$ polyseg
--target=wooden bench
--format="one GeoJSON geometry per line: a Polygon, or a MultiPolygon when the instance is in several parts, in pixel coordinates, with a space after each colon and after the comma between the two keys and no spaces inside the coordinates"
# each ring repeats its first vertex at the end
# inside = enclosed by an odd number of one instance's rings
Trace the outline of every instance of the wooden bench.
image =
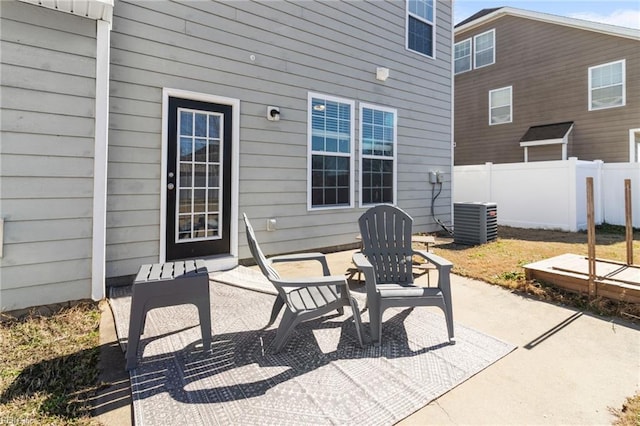
{"type": "Polygon", "coordinates": [[[136,367],[138,359],[137,355],[140,337],[144,330],[147,312],[155,308],[185,304],[194,304],[198,309],[201,330],[204,350],[210,350],[211,344],[211,329],[209,283],[209,277],[207,268],[202,260],[187,260],[173,262],[141,265],[133,284],[132,291],[131,310],[127,343],[126,362],[126,369],[130,370],[136,367]]]}

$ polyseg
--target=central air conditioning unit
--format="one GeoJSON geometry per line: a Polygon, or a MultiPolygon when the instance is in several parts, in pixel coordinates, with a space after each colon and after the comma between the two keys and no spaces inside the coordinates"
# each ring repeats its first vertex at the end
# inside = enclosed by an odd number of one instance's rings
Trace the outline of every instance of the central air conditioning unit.
{"type": "Polygon", "coordinates": [[[454,204],[454,243],[469,245],[476,245],[486,243],[497,239],[497,204],[490,202],[460,202],[454,204]]]}

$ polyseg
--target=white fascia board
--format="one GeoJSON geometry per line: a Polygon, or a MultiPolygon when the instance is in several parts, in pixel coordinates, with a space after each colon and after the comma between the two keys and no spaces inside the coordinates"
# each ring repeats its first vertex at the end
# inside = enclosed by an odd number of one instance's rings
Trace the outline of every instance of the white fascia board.
{"type": "Polygon", "coordinates": [[[616,36],[632,39],[640,41],[640,30],[579,19],[565,17],[549,14],[508,7],[504,7],[468,23],[455,29],[455,34],[459,34],[495,20],[503,16],[507,15],[540,21],[590,31],[616,36]]]}
{"type": "Polygon", "coordinates": [[[520,147],[540,146],[545,145],[562,144],[566,144],[568,139],[564,138],[556,138],[558,139],[554,139],[538,140],[534,141],[520,142],[520,147]]]}

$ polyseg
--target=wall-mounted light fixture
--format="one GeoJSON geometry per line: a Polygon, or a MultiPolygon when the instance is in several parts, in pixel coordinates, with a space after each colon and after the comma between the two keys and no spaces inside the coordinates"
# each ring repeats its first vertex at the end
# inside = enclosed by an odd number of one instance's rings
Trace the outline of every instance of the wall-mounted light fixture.
{"type": "Polygon", "coordinates": [[[385,81],[388,79],[389,75],[389,69],[387,68],[381,67],[377,67],[376,70],[376,79],[381,81],[385,81]]]}
{"type": "Polygon", "coordinates": [[[280,111],[279,107],[272,106],[268,106],[267,109],[267,119],[270,121],[279,121],[280,119],[280,111]]]}

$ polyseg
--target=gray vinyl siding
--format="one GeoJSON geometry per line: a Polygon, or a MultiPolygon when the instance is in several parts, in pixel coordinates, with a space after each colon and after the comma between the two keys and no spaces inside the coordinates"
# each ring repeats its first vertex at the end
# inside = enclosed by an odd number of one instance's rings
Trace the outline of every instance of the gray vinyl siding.
{"type": "Polygon", "coordinates": [[[96,33],[95,21],[14,1],[1,1],[0,6],[0,89],[1,127],[0,164],[0,216],[4,217],[4,255],[0,260],[0,311],[36,305],[89,298],[91,290],[92,223],[96,33]]]}
{"type": "MultiPolygon", "coordinates": [[[[246,212],[253,222],[264,250],[270,254],[355,243],[358,216],[365,210],[360,208],[316,211],[307,211],[307,93],[313,92],[355,100],[357,119],[359,101],[398,109],[398,204],[413,214],[419,232],[438,229],[429,214],[430,198],[427,171],[439,169],[445,172],[446,182],[437,202],[441,220],[450,221],[451,114],[451,4],[437,2],[436,60],[405,50],[405,7],[402,1],[201,2],[115,2],[112,36],[107,235],[107,277],[133,274],[141,263],[158,260],[159,250],[161,147],[161,96],[163,87],[240,99],[240,153],[239,213],[246,212]],[[269,122],[265,117],[266,105],[280,106],[281,121],[269,122]],[[391,76],[384,84],[375,80],[376,67],[389,67],[391,76]],[[278,219],[278,231],[262,232],[269,217],[278,219]]],[[[239,258],[249,257],[243,226],[239,225],[239,258]]],[[[358,185],[359,164],[356,150],[355,189],[358,185]]],[[[359,194],[356,189],[354,204],[358,206],[359,194]]]]}
{"type": "MultiPolygon", "coordinates": [[[[640,114],[640,41],[554,24],[510,16],[505,16],[481,26],[455,35],[458,42],[495,27],[496,32],[496,64],[455,75],[455,165],[520,162],[524,160],[524,149],[519,146],[519,140],[530,126],[570,121],[574,121],[573,140],[568,146],[568,155],[584,160],[600,159],[606,162],[629,162],[629,129],[638,127],[640,114]],[[626,106],[593,111],[588,111],[588,67],[626,59],[626,106]],[[506,86],[513,86],[513,123],[488,126],[488,91],[506,86]]],[[[533,147],[529,149],[529,159],[548,158],[549,148],[533,147]]],[[[559,148],[554,159],[561,159],[559,148]]]]}

